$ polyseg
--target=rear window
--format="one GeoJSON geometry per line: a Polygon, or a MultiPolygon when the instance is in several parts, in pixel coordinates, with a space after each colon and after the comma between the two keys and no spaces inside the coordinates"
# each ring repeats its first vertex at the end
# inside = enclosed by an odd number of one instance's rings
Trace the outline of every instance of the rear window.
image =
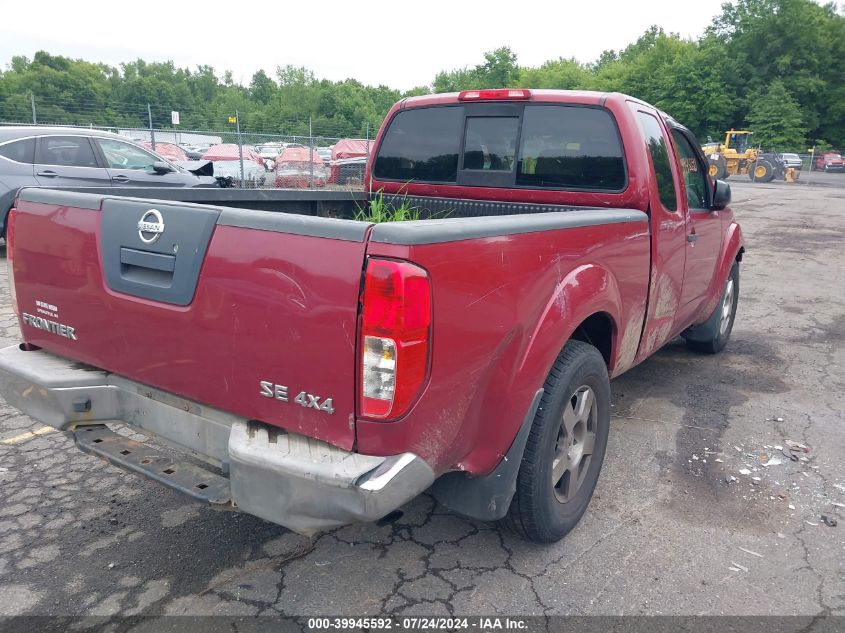
{"type": "Polygon", "coordinates": [[[463,108],[459,106],[413,109],[400,112],[393,119],[382,143],[374,167],[374,177],[388,180],[438,182],[455,182],[457,175],[458,159],[463,121],[463,108]]]}
{"type": "Polygon", "coordinates": [[[376,179],[485,186],[600,190],[620,191],[626,186],[626,174],[622,145],[616,124],[609,112],[601,108],[578,106],[503,103],[411,109],[398,113],[390,123],[375,161],[373,174],[376,179]]]}
{"type": "Polygon", "coordinates": [[[622,147],[617,128],[610,114],[604,109],[570,106],[527,106],[525,110],[520,148],[519,168],[515,183],[522,186],[609,190],[620,190],[624,188],[626,179],[622,147]]]}
{"type": "Polygon", "coordinates": [[[468,117],[466,123],[465,141],[463,155],[463,169],[489,170],[496,171],[511,171],[514,163],[515,155],[515,146],[519,124],[519,117],[468,117]]]}

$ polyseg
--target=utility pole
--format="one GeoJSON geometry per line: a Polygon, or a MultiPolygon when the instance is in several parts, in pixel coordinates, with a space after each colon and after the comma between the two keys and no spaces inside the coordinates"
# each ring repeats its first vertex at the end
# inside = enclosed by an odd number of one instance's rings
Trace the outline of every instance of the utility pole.
{"type": "Polygon", "coordinates": [[[34,97],[34,93],[31,93],[31,101],[32,117],[32,121],[34,125],[37,124],[36,109],[34,97]]]}
{"type": "Polygon", "coordinates": [[[241,187],[243,187],[245,182],[244,172],[243,155],[243,147],[240,126],[239,113],[236,109],[236,130],[238,142],[239,152],[240,167],[241,183],[241,187]]]}
{"type": "Polygon", "coordinates": [[[309,117],[309,136],[310,140],[309,144],[310,150],[309,157],[310,155],[310,175],[309,188],[313,189],[314,185],[314,140],[312,126],[312,119],[313,118],[309,117]]]}
{"type": "Polygon", "coordinates": [[[155,131],[154,131],[150,105],[151,104],[147,103],[149,126],[151,137],[151,147],[154,153],[156,149],[155,131]]]}
{"type": "MultiPolygon", "coordinates": [[[[369,129],[369,121],[366,124],[365,136],[366,148],[366,161],[364,169],[365,173],[370,163],[370,152],[369,129]]],[[[369,194],[372,194],[372,175],[370,178],[367,188],[369,194]]]]}

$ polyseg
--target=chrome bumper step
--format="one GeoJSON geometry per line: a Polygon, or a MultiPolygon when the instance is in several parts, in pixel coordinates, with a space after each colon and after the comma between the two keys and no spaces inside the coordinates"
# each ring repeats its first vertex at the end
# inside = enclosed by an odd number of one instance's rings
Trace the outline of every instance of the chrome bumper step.
{"type": "Polygon", "coordinates": [[[75,443],[80,450],[97,456],[120,468],[125,469],[163,484],[195,499],[215,505],[225,505],[231,502],[230,486],[228,479],[186,461],[177,461],[164,452],[113,432],[105,424],[77,426],[73,433],[75,443]]]}
{"type": "Polygon", "coordinates": [[[367,455],[341,449],[319,440],[224,412],[103,370],[95,370],[42,350],[25,350],[16,345],[0,349],[0,395],[11,406],[49,426],[73,435],[78,449],[220,509],[234,508],[307,535],[350,523],[379,520],[431,486],[435,478],[433,470],[423,458],[409,452],[392,455],[367,455]],[[112,431],[107,425],[114,423],[142,433],[169,448],[159,449],[112,431]]]}

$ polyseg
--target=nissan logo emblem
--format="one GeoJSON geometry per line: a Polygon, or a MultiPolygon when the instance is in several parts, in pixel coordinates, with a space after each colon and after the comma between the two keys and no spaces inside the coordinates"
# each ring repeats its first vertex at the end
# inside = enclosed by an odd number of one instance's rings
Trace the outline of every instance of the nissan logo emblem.
{"type": "Polygon", "coordinates": [[[166,228],[161,214],[158,210],[149,209],[142,217],[138,223],[138,230],[140,239],[146,244],[151,244],[157,241],[166,228]]]}

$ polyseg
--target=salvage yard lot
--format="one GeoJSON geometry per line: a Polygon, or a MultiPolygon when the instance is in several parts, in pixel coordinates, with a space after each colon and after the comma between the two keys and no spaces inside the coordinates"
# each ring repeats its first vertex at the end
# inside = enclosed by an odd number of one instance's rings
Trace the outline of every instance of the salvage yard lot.
{"type": "MultiPolygon", "coordinates": [[[[733,179],[734,210],[744,230],[747,251],[741,270],[740,305],[731,343],[719,357],[692,354],[679,339],[613,383],[614,417],[605,465],[595,496],[581,524],[564,540],[550,547],[525,543],[494,525],[466,520],[446,510],[424,495],[408,505],[395,523],[346,527],[308,539],[254,517],[211,510],[77,451],[70,440],[0,403],[0,615],[224,614],[231,615],[386,614],[845,614],[845,506],[845,473],[845,440],[842,428],[845,356],[845,175],[810,183],[753,185],[742,178],[733,179]],[[793,441],[809,448],[796,450],[797,463],[780,450],[793,441]],[[837,527],[826,526],[821,515],[840,521],[837,527]]],[[[0,262],[0,344],[18,343],[17,324],[9,303],[5,256],[0,262]]]]}

